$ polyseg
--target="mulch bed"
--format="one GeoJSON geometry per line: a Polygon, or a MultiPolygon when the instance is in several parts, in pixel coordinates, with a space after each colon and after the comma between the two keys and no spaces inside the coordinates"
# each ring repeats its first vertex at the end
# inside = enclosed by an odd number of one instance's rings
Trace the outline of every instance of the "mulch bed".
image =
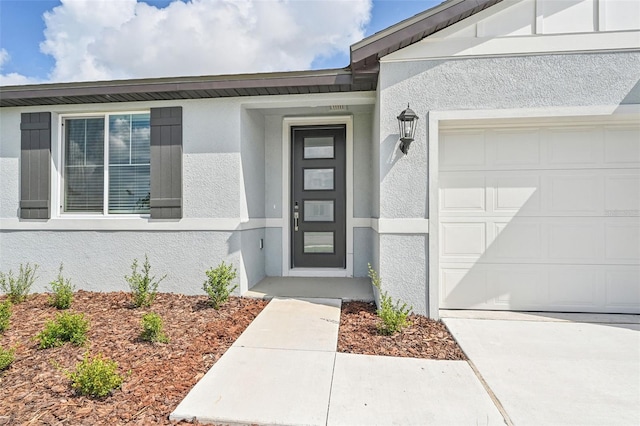
{"type": "Polygon", "coordinates": [[[268,302],[260,300],[233,298],[218,311],[208,307],[205,296],[188,296],[169,294],[159,294],[150,309],[132,309],[129,293],[98,293],[77,291],[70,312],[83,312],[90,321],[89,342],[83,348],[67,344],[61,347],[41,350],[33,337],[43,329],[46,320],[54,318],[57,310],[47,305],[48,296],[43,294],[31,296],[28,301],[14,306],[9,329],[0,338],[0,345],[5,348],[17,346],[16,360],[0,377],[0,424],[78,425],[169,424],[168,416],[193,386],[232,344],[268,302]],[[76,396],[62,370],[72,370],[87,351],[93,356],[99,353],[117,362],[122,373],[131,372],[126,377],[121,389],[102,400],[76,396]],[[165,332],[171,341],[166,344],[144,342],[139,339],[141,316],[150,311],[156,312],[163,318],[165,332]]]}
{"type": "MultiPolygon", "coordinates": [[[[206,296],[187,296],[175,294],[159,294],[150,309],[132,308],[129,293],[101,293],[77,291],[70,312],[83,312],[90,322],[87,344],[82,348],[67,344],[61,347],[41,350],[34,338],[59,311],[48,305],[48,294],[32,295],[26,302],[14,305],[10,328],[0,338],[2,348],[16,347],[16,361],[5,371],[0,373],[0,425],[72,425],[177,424],[168,420],[169,415],[193,386],[222,355],[266,305],[266,301],[233,297],[218,311],[208,307],[206,296]],[[93,356],[100,353],[118,363],[120,372],[127,374],[121,388],[103,400],[77,396],[72,390],[63,370],[72,370],[87,352],[93,356]],[[143,342],[139,339],[141,317],[152,310],[163,317],[165,333],[171,340],[167,344],[143,342]]],[[[343,303],[338,344],[338,351],[353,353],[439,359],[466,359],[444,324],[419,316],[411,315],[412,325],[396,336],[380,336],[376,330],[377,319],[374,304],[358,302],[343,303]]]]}
{"type": "Polygon", "coordinates": [[[380,335],[377,331],[378,318],[376,314],[376,308],[373,303],[357,302],[349,302],[342,305],[341,317],[338,342],[338,351],[347,353],[433,359],[446,360],[466,360],[465,355],[449,332],[444,323],[427,318],[423,316],[413,315],[409,316],[410,325],[401,332],[391,336],[380,335]]]}

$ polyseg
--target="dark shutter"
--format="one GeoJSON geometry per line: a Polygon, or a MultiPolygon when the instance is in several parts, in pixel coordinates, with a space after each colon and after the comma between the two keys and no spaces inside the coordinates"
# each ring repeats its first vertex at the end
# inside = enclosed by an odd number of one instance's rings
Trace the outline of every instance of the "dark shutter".
{"type": "Polygon", "coordinates": [[[20,219],[50,219],[50,173],[51,151],[51,112],[41,113],[21,113],[21,145],[20,178],[20,219]]]}
{"type": "Polygon", "coordinates": [[[165,108],[152,108],[150,114],[151,136],[151,186],[150,201],[151,219],[182,219],[182,107],[167,107],[165,108]]]}

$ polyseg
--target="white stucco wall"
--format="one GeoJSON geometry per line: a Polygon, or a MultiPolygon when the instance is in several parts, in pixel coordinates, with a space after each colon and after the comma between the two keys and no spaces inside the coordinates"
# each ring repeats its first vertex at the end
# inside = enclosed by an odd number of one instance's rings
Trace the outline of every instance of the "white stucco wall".
{"type": "MultiPolygon", "coordinates": [[[[428,159],[427,155],[428,115],[430,111],[550,108],[561,107],[614,106],[628,104],[640,104],[640,51],[625,52],[560,54],[510,57],[497,57],[391,62],[382,62],[379,82],[380,116],[380,152],[378,180],[380,185],[379,211],[381,218],[428,218],[428,159]],[[415,140],[411,145],[408,155],[402,155],[398,149],[397,116],[408,104],[420,117],[415,140]]],[[[399,235],[377,235],[379,246],[379,272],[390,294],[412,304],[417,312],[426,314],[428,303],[427,285],[428,253],[424,235],[403,234],[399,235]]]]}
{"type": "Polygon", "coordinates": [[[20,110],[16,108],[5,109],[0,110],[0,189],[0,218],[14,218],[18,217],[19,189],[20,182],[19,169],[20,141],[21,134],[20,129],[20,110]]]}
{"type": "Polygon", "coordinates": [[[200,292],[205,270],[223,261],[234,264],[239,270],[239,294],[264,277],[264,260],[258,244],[264,233],[263,229],[235,230],[228,220],[249,216],[262,218],[264,202],[259,198],[264,184],[260,168],[263,163],[263,120],[259,114],[241,114],[241,102],[237,99],[183,101],[6,108],[0,110],[1,139],[0,152],[0,271],[17,270],[20,263],[32,262],[40,265],[40,277],[34,290],[41,291],[55,275],[59,264],[64,262],[65,272],[79,288],[106,291],[127,289],[123,277],[127,273],[134,258],[142,259],[146,252],[157,275],[168,274],[160,290],[192,294],[200,292]],[[60,115],[91,112],[137,111],[162,106],[183,106],[183,217],[182,221],[161,223],[145,218],[124,219],[116,217],[91,220],[61,214],[56,210],[60,143],[60,115]],[[52,219],[48,221],[18,221],[19,184],[20,113],[51,110],[53,118],[52,143],[53,170],[52,187],[52,219]],[[244,165],[240,159],[243,146],[245,151],[244,165]]]}
{"type": "Polygon", "coordinates": [[[239,216],[241,201],[241,189],[239,179],[241,174],[240,143],[238,132],[241,127],[240,104],[236,99],[218,99],[212,100],[183,101],[183,182],[184,218],[233,218],[239,216]]]}
{"type": "MultiPolygon", "coordinates": [[[[264,137],[265,122],[264,117],[259,111],[243,109],[241,111],[242,124],[241,143],[241,172],[239,176],[240,182],[240,217],[243,222],[253,218],[265,218],[265,184],[264,180],[265,172],[265,146],[264,137]]],[[[247,288],[242,287],[241,292],[247,291],[249,287],[258,282],[265,276],[265,256],[259,242],[264,242],[265,236],[264,228],[241,231],[240,240],[240,248],[242,256],[242,283],[246,283],[247,288]]]]}
{"type": "Polygon", "coordinates": [[[141,263],[147,253],[154,276],[168,275],[159,287],[159,291],[189,294],[202,294],[202,284],[206,278],[204,271],[219,264],[223,260],[239,267],[241,263],[239,245],[233,232],[184,231],[160,232],[121,231],[115,232],[93,231],[1,231],[0,238],[1,270],[5,272],[12,268],[15,273],[20,263],[36,263],[40,266],[37,280],[32,290],[41,293],[56,276],[60,263],[64,262],[64,273],[77,288],[94,291],[128,291],[128,285],[124,279],[124,275],[130,275],[132,262],[135,257],[141,263]]]}
{"type": "MultiPolygon", "coordinates": [[[[200,293],[205,270],[223,261],[235,264],[239,273],[237,293],[244,292],[267,275],[282,276],[282,229],[267,221],[282,219],[282,135],[282,121],[285,116],[298,115],[317,116],[319,109],[306,106],[296,108],[290,97],[283,97],[286,108],[261,108],[263,97],[83,105],[50,106],[0,109],[0,271],[17,270],[20,263],[36,263],[40,265],[39,278],[33,291],[42,291],[55,276],[60,262],[65,264],[65,272],[78,288],[100,291],[127,290],[124,279],[134,258],[143,259],[146,252],[156,275],[169,274],[159,289],[166,292],[200,293]],[[54,207],[58,200],[57,189],[59,180],[61,135],[58,131],[62,114],[138,111],[165,106],[183,106],[183,219],[179,221],[154,221],[144,217],[80,218],[61,214],[54,208],[49,221],[22,221],[18,219],[19,193],[20,113],[51,111],[53,116],[52,147],[52,191],[54,207]]],[[[358,161],[354,169],[355,192],[354,209],[357,217],[370,218],[372,130],[370,108],[360,106],[354,113],[354,148],[358,161]]],[[[354,245],[356,249],[356,272],[366,274],[366,264],[369,260],[371,228],[357,228],[354,232],[354,245]]],[[[319,114],[329,114],[326,105],[319,114]]]]}
{"type": "Polygon", "coordinates": [[[374,145],[372,133],[372,116],[370,112],[354,114],[354,136],[353,159],[353,182],[354,186],[353,201],[353,216],[356,218],[368,218],[372,217],[372,196],[374,189],[372,183],[372,173],[374,145]]]}

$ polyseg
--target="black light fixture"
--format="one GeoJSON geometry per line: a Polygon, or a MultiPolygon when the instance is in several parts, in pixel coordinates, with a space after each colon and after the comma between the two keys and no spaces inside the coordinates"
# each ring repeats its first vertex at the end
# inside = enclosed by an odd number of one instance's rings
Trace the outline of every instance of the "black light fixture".
{"type": "Polygon", "coordinates": [[[400,150],[406,155],[408,151],[410,145],[414,138],[415,131],[416,127],[416,123],[419,118],[414,111],[410,109],[408,104],[406,109],[400,113],[397,117],[399,128],[400,138],[401,142],[400,146],[400,150]]]}

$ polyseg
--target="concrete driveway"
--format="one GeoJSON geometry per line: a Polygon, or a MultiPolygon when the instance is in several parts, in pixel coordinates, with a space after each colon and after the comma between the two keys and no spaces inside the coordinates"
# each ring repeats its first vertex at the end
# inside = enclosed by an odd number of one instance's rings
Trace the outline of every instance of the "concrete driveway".
{"type": "Polygon", "coordinates": [[[640,425],[640,323],[638,315],[608,316],[591,315],[582,317],[563,314],[503,314],[494,318],[479,313],[486,318],[442,318],[469,358],[478,375],[484,380],[485,386],[502,408],[508,422],[519,425],[640,425]]]}

